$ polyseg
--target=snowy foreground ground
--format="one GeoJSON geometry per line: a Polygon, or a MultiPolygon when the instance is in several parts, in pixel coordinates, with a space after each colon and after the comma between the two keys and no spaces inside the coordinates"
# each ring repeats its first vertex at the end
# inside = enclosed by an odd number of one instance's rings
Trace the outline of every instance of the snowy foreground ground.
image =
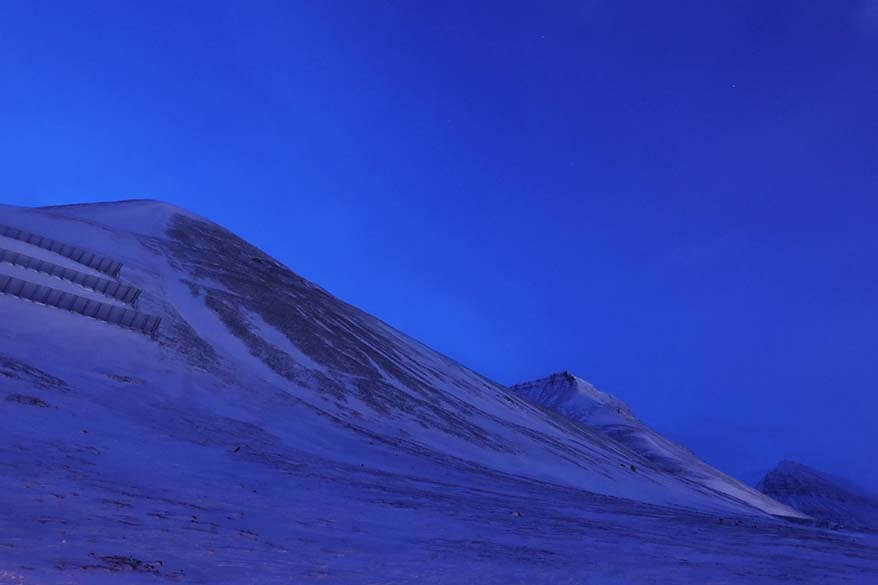
{"type": "MultiPolygon", "coordinates": [[[[811,526],[801,514],[739,484],[674,446],[661,444],[665,458],[654,462],[639,448],[544,408],[465,368],[326,293],[226,231],[183,211],[153,201],[30,210],[0,206],[0,222],[110,255],[125,263],[119,279],[144,290],[136,310],[163,318],[155,337],[8,295],[0,295],[0,585],[139,583],[270,584],[329,583],[352,584],[676,584],[878,583],[878,540],[874,535],[825,530],[811,526]]],[[[101,298],[63,281],[1,264],[0,272],[97,299],[101,298]]],[[[88,272],[85,268],[37,248],[0,238],[0,246],[88,272]]],[[[658,440],[649,429],[624,414],[637,436],[658,440]]]]}
{"type": "MultiPolygon", "coordinates": [[[[838,533],[770,521],[727,519],[720,525],[718,517],[603,497],[552,485],[510,479],[486,473],[467,473],[465,486],[456,478],[428,480],[305,459],[286,461],[282,469],[257,469],[224,450],[200,454],[197,468],[173,445],[150,444],[138,449],[119,440],[108,440],[109,453],[93,447],[113,430],[96,428],[62,442],[49,439],[43,444],[15,442],[6,427],[3,434],[0,514],[0,583],[153,583],[169,581],[192,583],[583,583],[875,583],[878,541],[862,535],[838,533]],[[144,454],[134,461],[114,457],[113,451],[144,454]]],[[[44,424],[57,424],[48,410],[44,424]]]]}

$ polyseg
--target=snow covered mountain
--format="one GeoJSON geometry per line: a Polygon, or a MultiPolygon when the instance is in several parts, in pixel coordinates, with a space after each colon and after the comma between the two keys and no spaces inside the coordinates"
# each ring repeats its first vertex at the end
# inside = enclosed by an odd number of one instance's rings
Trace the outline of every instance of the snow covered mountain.
{"type": "Polygon", "coordinates": [[[785,516],[799,516],[794,511],[702,461],[687,448],[671,441],[637,419],[627,404],[567,371],[541,379],[513,386],[512,390],[532,401],[559,413],[592,429],[598,430],[629,448],[645,460],[646,464],[667,474],[691,483],[720,497],[737,501],[770,513],[785,516]]]}
{"type": "Polygon", "coordinates": [[[614,583],[659,573],[668,584],[716,574],[740,575],[744,565],[757,582],[776,565],[770,550],[779,534],[826,552],[818,568],[803,560],[790,574],[806,575],[835,570],[852,548],[874,554],[872,545],[811,533],[776,516],[804,516],[764,496],[736,492],[714,476],[693,480],[691,460],[678,470],[667,461],[681,458],[673,448],[667,460],[646,455],[625,437],[559,415],[441,355],[326,292],[220,226],[184,210],[160,202],[139,200],[31,209],[0,205],[0,372],[0,583],[101,583],[125,571],[126,582],[247,583],[331,582],[432,583],[524,581],[554,583],[588,574],[614,583]],[[669,535],[698,532],[697,553],[692,543],[669,535]],[[758,546],[728,554],[741,537],[758,546]],[[679,564],[680,555],[701,557],[705,564],[679,564]]]}
{"type": "Polygon", "coordinates": [[[872,495],[842,479],[823,473],[797,462],[789,461],[782,461],[763,477],[756,487],[767,495],[815,518],[819,523],[833,528],[878,531],[878,497],[872,495]]]}

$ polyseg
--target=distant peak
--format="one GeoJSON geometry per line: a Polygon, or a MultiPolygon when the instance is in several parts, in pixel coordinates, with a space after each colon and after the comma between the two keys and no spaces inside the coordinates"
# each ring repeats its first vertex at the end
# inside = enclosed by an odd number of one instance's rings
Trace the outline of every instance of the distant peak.
{"type": "Polygon", "coordinates": [[[785,475],[801,477],[809,477],[825,481],[828,480],[834,481],[840,479],[832,477],[826,473],[799,462],[790,460],[782,460],[768,473],[776,475],[785,475]]]}
{"type": "Polygon", "coordinates": [[[585,381],[576,376],[568,370],[563,370],[565,371],[553,374],[553,376],[560,376],[570,381],[585,381]]]}
{"type": "Polygon", "coordinates": [[[578,377],[568,370],[563,370],[565,371],[556,372],[544,377],[529,381],[517,384],[514,386],[524,386],[537,385],[549,383],[555,383],[566,382],[571,384],[582,383],[590,386],[592,385],[585,380],[578,377]]]}
{"type": "Polygon", "coordinates": [[[564,371],[556,372],[546,377],[514,385],[510,389],[530,396],[555,394],[557,400],[568,400],[574,397],[586,398],[589,402],[608,407],[619,412],[631,415],[630,408],[624,402],[612,395],[602,391],[586,380],[575,375],[569,369],[564,371]]]}
{"type": "Polygon", "coordinates": [[[817,484],[831,484],[845,489],[855,493],[861,493],[863,488],[853,483],[847,478],[838,476],[832,473],[816,469],[802,463],[790,460],[782,460],[770,471],[764,476],[760,483],[764,485],[774,479],[781,478],[794,478],[798,481],[805,481],[817,484]]]}

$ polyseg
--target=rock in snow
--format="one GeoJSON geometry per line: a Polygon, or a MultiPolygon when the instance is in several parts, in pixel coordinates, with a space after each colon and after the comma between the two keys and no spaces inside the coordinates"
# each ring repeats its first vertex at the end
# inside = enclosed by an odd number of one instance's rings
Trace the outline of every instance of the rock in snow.
{"type": "Polygon", "coordinates": [[[876,541],[790,522],[807,516],[745,488],[639,423],[625,406],[577,379],[558,384],[568,398],[551,404],[521,387],[509,389],[470,370],[326,292],[220,226],[167,203],[139,200],[31,209],[0,205],[0,224],[44,238],[42,245],[0,235],[0,248],[105,280],[108,257],[120,284],[141,292],[127,304],[80,284],[86,277],[60,278],[16,264],[0,263],[0,273],[16,284],[0,300],[0,583],[467,583],[694,583],[873,582],[878,556],[876,541]],[[126,326],[118,306],[155,319],[140,329],[126,326]],[[77,310],[59,308],[61,293],[83,298],[77,310]]]}

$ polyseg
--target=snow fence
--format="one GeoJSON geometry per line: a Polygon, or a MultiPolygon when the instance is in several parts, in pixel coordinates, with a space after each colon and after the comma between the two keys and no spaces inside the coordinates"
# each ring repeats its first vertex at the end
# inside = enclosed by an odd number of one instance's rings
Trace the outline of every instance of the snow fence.
{"type": "Polygon", "coordinates": [[[23,254],[0,248],[0,261],[30,269],[62,279],[134,306],[141,293],[140,289],[122,284],[116,281],[102,278],[48,262],[23,254]]]}
{"type": "Polygon", "coordinates": [[[114,278],[118,276],[122,263],[75,246],[62,243],[45,237],[8,226],[0,225],[0,235],[28,243],[59,254],[114,278]]]}
{"type": "Polygon", "coordinates": [[[134,310],[93,300],[53,288],[30,282],[10,276],[0,274],[0,292],[42,304],[63,309],[115,325],[136,330],[150,335],[154,335],[161,321],[160,317],[148,315],[134,310]]]}

